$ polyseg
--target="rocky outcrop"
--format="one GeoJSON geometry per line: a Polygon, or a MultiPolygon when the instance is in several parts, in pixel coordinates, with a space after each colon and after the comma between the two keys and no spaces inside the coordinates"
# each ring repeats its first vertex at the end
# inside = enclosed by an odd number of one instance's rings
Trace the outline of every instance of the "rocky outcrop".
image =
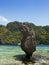
{"type": "Polygon", "coordinates": [[[26,53],[26,58],[31,60],[32,59],[32,55],[35,50],[36,52],[36,46],[35,35],[34,31],[30,26],[30,25],[26,23],[22,23],[21,26],[21,31],[23,35],[23,37],[21,41],[21,46],[22,50],[26,53]]]}
{"type": "Polygon", "coordinates": [[[0,37],[0,44],[4,43],[3,42],[3,40],[1,36],[0,37]]]}

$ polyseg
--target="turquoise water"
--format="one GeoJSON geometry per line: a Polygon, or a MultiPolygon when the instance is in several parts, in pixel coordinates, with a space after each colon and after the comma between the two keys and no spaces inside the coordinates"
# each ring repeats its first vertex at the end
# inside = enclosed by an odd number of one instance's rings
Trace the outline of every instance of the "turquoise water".
{"type": "MultiPolygon", "coordinates": [[[[25,54],[22,50],[20,46],[16,46],[6,45],[0,45],[0,64],[13,63],[15,63],[20,60],[14,59],[17,58],[17,56],[25,54]]],[[[36,47],[36,50],[33,55],[37,58],[35,59],[40,59],[38,60],[42,59],[45,59],[48,63],[49,59],[49,45],[40,45],[36,47]]]]}

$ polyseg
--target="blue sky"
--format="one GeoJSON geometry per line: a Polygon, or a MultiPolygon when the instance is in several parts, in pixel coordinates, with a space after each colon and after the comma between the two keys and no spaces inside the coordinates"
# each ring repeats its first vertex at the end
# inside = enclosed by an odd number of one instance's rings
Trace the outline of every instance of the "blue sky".
{"type": "Polygon", "coordinates": [[[0,24],[5,25],[10,22],[15,21],[26,22],[30,22],[35,24],[36,25],[43,25],[41,26],[49,25],[49,0],[0,0],[0,24]]]}

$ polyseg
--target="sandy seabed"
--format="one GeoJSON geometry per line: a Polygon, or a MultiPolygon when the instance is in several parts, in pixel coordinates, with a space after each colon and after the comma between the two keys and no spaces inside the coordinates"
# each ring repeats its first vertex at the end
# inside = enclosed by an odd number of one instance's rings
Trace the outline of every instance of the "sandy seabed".
{"type": "Polygon", "coordinates": [[[14,58],[15,60],[12,59],[8,59],[6,60],[6,59],[3,59],[3,61],[2,60],[0,60],[0,65],[49,65],[49,58],[45,56],[42,56],[37,54],[35,55],[35,54],[33,56],[35,58],[34,62],[33,61],[26,61],[26,60],[22,60],[25,55],[16,55],[16,56],[14,56],[14,58]],[[17,57],[17,58],[16,57],[17,57]],[[4,61],[4,62],[3,62],[4,61]]]}
{"type": "Polygon", "coordinates": [[[37,50],[34,52],[33,57],[34,58],[33,61],[28,61],[23,58],[25,58],[25,54],[18,45],[17,47],[15,46],[0,46],[0,65],[49,65],[49,46],[47,47],[41,47],[43,46],[39,47],[41,46],[37,47],[37,50]]]}

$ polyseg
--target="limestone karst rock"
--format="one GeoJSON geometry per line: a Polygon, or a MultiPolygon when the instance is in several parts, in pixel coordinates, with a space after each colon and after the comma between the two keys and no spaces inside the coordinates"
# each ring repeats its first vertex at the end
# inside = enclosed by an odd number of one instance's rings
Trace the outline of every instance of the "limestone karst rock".
{"type": "Polygon", "coordinates": [[[23,37],[21,41],[21,46],[22,50],[26,53],[26,57],[27,59],[31,59],[32,57],[33,52],[36,51],[36,46],[35,35],[34,30],[30,27],[31,26],[26,23],[22,23],[21,26],[22,30],[21,28],[21,31],[23,35],[23,37]]]}

